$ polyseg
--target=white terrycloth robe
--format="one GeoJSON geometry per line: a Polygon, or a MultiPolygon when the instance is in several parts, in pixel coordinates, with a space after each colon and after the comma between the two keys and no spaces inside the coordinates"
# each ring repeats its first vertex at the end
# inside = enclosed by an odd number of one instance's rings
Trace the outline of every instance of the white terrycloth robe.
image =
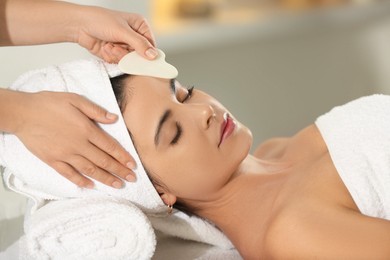
{"type": "Polygon", "coordinates": [[[390,96],[380,95],[367,96],[333,109],[326,114],[319,117],[316,121],[316,125],[319,129],[324,139],[336,169],[362,214],[366,215],[390,220],[390,96]]]}

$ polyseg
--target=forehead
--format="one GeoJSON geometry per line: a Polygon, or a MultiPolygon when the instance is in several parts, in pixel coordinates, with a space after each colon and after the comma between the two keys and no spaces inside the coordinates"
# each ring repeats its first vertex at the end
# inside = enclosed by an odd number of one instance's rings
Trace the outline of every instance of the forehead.
{"type": "MultiPolygon", "coordinates": [[[[147,93],[152,94],[155,92],[161,92],[161,91],[165,92],[170,89],[168,88],[171,80],[167,79],[157,78],[153,77],[141,76],[132,76],[127,79],[127,80],[125,84],[126,86],[126,90],[129,91],[129,90],[133,93],[147,93]]],[[[144,95],[146,94],[142,94],[140,95],[144,95]]]]}
{"type": "MultiPolygon", "coordinates": [[[[123,114],[124,119],[127,127],[136,140],[142,137],[144,140],[144,137],[153,135],[159,118],[163,112],[172,100],[172,93],[170,85],[170,80],[158,78],[139,76],[130,76],[125,83],[126,99],[126,105],[123,114]]],[[[152,138],[147,138],[152,140],[152,138]]]]}
{"type": "Polygon", "coordinates": [[[144,107],[152,105],[155,101],[155,99],[160,99],[164,97],[169,98],[172,94],[170,86],[170,80],[168,79],[157,78],[144,76],[132,76],[127,78],[124,85],[124,91],[126,102],[126,108],[124,112],[129,114],[129,108],[137,110],[144,107]]]}

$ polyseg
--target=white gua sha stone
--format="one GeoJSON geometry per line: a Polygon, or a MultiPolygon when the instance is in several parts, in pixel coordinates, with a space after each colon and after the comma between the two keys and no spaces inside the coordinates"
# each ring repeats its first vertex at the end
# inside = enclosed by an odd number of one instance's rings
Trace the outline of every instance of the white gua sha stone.
{"type": "Polygon", "coordinates": [[[165,61],[165,56],[164,52],[157,48],[158,53],[158,57],[153,60],[148,60],[139,55],[135,51],[131,52],[126,55],[119,61],[118,66],[120,71],[127,74],[145,76],[150,76],[160,78],[173,79],[177,77],[178,73],[177,69],[173,66],[165,61]]]}

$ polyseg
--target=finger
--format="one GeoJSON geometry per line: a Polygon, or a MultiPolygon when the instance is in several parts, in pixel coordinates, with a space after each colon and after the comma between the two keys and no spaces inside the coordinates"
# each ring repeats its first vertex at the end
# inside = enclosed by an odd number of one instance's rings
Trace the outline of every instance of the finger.
{"type": "Polygon", "coordinates": [[[137,53],[146,58],[150,60],[152,60],[156,58],[158,54],[157,50],[155,48],[148,40],[148,39],[143,36],[137,32],[136,32],[130,28],[129,28],[125,34],[124,35],[126,44],[127,43],[134,48],[137,53]]]}
{"type": "Polygon", "coordinates": [[[105,50],[108,56],[116,63],[118,63],[122,57],[126,55],[129,51],[127,46],[123,45],[123,47],[120,45],[114,44],[114,46],[110,47],[106,47],[105,50]]]}
{"type": "Polygon", "coordinates": [[[150,29],[150,27],[147,23],[146,20],[145,22],[139,29],[135,30],[137,33],[143,36],[151,43],[153,47],[156,47],[156,42],[155,37],[153,33],[150,29]]]}
{"type": "MultiPolygon", "coordinates": [[[[113,138],[105,132],[92,122],[88,120],[87,127],[83,127],[83,129],[88,129],[89,141],[94,145],[113,158],[109,159],[110,164],[121,163],[123,168],[125,166],[129,168],[135,168],[135,162],[128,152],[113,138]]],[[[95,118],[87,112],[87,116],[93,119],[95,118]]],[[[92,158],[91,157],[91,161],[96,164],[96,159],[92,158]]],[[[101,109],[99,106],[95,105],[95,110],[101,109]]],[[[103,169],[108,170],[103,164],[103,169]]],[[[92,106],[94,104],[91,102],[92,106]]],[[[81,110],[82,112],[86,110],[81,110]]],[[[104,109],[101,110],[105,111],[104,109]]]]}
{"type": "Polygon", "coordinates": [[[130,47],[129,49],[129,45],[121,43],[113,43],[113,46],[116,47],[120,47],[128,51],[132,50],[131,49],[130,47]]]}
{"type": "Polygon", "coordinates": [[[143,16],[136,14],[132,14],[128,15],[127,13],[127,17],[124,19],[127,19],[128,23],[128,24],[134,31],[143,36],[152,44],[152,46],[156,47],[156,44],[155,37],[152,31],[150,26],[147,21],[143,16]]]}
{"type": "Polygon", "coordinates": [[[129,167],[123,165],[118,161],[94,145],[90,143],[90,148],[87,150],[82,150],[85,154],[85,158],[89,160],[89,161],[95,165],[92,166],[98,167],[123,179],[125,179],[128,181],[135,181],[135,176],[134,172],[129,169],[129,167]]]}
{"type": "Polygon", "coordinates": [[[118,189],[123,187],[123,182],[118,178],[112,174],[100,168],[87,159],[81,156],[77,156],[73,158],[71,162],[73,167],[78,170],[78,171],[84,175],[88,176],[108,186],[110,186],[118,189]]]}
{"type": "Polygon", "coordinates": [[[112,63],[117,63],[116,58],[112,53],[112,51],[111,51],[113,47],[111,43],[104,44],[100,52],[101,56],[105,62],[112,63]]]}
{"type": "Polygon", "coordinates": [[[85,115],[89,118],[95,121],[102,123],[112,123],[116,121],[118,116],[114,114],[109,112],[103,108],[83,97],[78,95],[74,95],[76,96],[72,96],[71,103],[74,106],[85,115]]]}
{"type": "MultiPolygon", "coordinates": [[[[110,171],[109,167],[116,167],[118,168],[110,168],[113,170],[117,170],[121,166],[121,170],[117,173],[122,177],[124,174],[122,175],[124,165],[128,167],[127,172],[128,172],[130,168],[135,168],[135,161],[130,155],[117,141],[102,130],[96,126],[92,126],[94,127],[90,130],[89,141],[103,152],[108,154],[111,158],[104,158],[100,156],[95,152],[92,158],[87,157],[94,163],[104,169],[110,171]],[[119,166],[115,166],[111,166],[111,164],[118,164],[119,161],[119,166]]],[[[93,150],[88,152],[92,154],[93,150]]]]}
{"type": "Polygon", "coordinates": [[[59,173],[64,177],[81,188],[87,188],[91,189],[94,187],[94,183],[90,180],[78,172],[72,167],[66,163],[62,162],[58,162],[51,166],[59,173]]]}

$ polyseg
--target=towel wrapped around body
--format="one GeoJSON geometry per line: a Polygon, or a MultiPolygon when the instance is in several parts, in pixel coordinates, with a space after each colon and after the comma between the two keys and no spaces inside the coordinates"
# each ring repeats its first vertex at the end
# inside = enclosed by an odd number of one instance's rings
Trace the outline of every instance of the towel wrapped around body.
{"type": "Polygon", "coordinates": [[[369,216],[381,218],[390,220],[390,96],[382,95],[374,95],[355,100],[340,107],[336,107],[326,114],[320,117],[316,120],[316,124],[327,146],[333,162],[340,176],[362,214],[369,216]]]}

